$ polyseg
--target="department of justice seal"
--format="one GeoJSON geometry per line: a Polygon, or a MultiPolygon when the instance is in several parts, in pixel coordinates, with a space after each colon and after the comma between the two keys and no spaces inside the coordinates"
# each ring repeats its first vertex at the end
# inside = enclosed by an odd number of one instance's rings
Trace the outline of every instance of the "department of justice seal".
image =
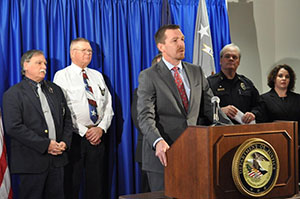
{"type": "Polygon", "coordinates": [[[245,141],[237,150],[234,156],[232,164],[232,176],[235,184],[238,190],[243,194],[247,196],[256,197],[261,197],[266,195],[272,190],[276,183],[279,173],[279,160],[275,150],[269,143],[262,139],[258,138],[252,138],[245,141]]]}

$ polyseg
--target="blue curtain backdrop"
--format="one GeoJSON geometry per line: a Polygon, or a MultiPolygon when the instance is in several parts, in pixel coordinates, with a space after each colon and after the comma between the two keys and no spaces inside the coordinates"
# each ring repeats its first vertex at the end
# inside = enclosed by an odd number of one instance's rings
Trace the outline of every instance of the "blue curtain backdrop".
{"type": "MultiPolygon", "coordinates": [[[[90,40],[94,52],[90,67],[102,72],[112,95],[115,114],[111,127],[107,135],[107,145],[109,149],[107,155],[107,186],[108,198],[114,199],[121,195],[139,192],[139,175],[137,165],[134,161],[135,146],[137,138],[137,132],[132,123],[130,109],[132,92],[138,85],[138,76],[140,71],[150,66],[152,58],[158,53],[154,40],[154,34],[161,25],[162,5],[163,0],[60,0],[0,0],[0,101],[2,106],[2,96],[7,89],[21,80],[20,69],[20,59],[22,54],[31,49],[39,49],[43,51],[48,61],[47,78],[51,81],[56,71],[63,68],[71,63],[69,53],[69,45],[71,40],[77,37],[84,37],[90,40]]],[[[198,4],[198,0],[169,0],[170,10],[172,23],[180,25],[186,38],[186,61],[192,62],[194,31],[198,4]]],[[[224,0],[207,0],[207,4],[214,47],[223,45],[230,42],[228,18],[224,0]]],[[[14,192],[14,198],[18,199],[17,184],[17,178],[13,178],[12,184],[14,192]]]]}
{"type": "Polygon", "coordinates": [[[220,60],[219,53],[223,47],[227,44],[231,43],[229,24],[228,18],[226,1],[224,0],[206,0],[207,9],[210,26],[214,53],[214,59],[216,72],[217,74],[220,70],[220,60]]]}

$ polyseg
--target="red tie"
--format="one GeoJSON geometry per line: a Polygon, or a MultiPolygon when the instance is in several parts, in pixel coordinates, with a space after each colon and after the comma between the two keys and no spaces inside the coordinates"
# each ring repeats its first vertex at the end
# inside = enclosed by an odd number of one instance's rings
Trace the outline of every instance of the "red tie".
{"type": "Polygon", "coordinates": [[[175,82],[176,84],[181,97],[184,107],[187,113],[188,109],[188,100],[185,90],[184,85],[182,81],[181,77],[179,73],[178,68],[177,66],[173,67],[172,69],[174,72],[174,76],[175,82]]]}

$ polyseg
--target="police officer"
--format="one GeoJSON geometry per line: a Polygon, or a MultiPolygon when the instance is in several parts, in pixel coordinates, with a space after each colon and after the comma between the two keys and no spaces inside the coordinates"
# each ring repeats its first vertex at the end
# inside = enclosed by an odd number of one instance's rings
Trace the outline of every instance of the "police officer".
{"type": "Polygon", "coordinates": [[[258,104],[259,95],[258,91],[255,87],[251,80],[242,75],[237,74],[236,71],[240,63],[241,54],[238,46],[232,43],[223,47],[220,53],[220,58],[221,72],[218,73],[207,78],[212,90],[214,94],[220,98],[220,105],[221,109],[226,115],[232,119],[234,123],[239,123],[233,119],[239,110],[244,113],[241,119],[243,123],[249,123],[255,120],[255,111],[252,109],[258,104]]]}

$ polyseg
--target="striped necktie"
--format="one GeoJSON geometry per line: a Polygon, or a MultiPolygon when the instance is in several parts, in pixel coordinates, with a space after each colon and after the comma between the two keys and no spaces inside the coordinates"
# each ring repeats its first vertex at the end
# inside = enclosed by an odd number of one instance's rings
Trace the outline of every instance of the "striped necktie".
{"type": "Polygon", "coordinates": [[[92,123],[96,123],[98,119],[97,106],[92,88],[89,84],[89,80],[85,70],[82,70],[83,80],[85,84],[85,86],[86,94],[89,106],[90,119],[94,122],[92,123]]]}

